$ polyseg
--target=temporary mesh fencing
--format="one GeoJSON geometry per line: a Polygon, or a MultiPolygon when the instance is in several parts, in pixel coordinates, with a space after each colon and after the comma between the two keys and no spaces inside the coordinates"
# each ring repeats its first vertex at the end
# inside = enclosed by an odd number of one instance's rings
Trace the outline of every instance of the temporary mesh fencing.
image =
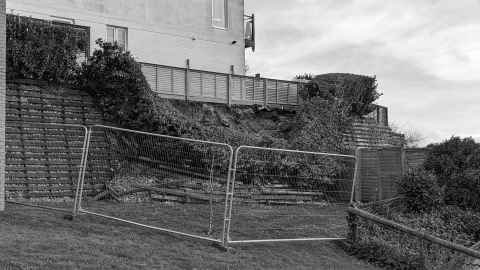
{"type": "Polygon", "coordinates": [[[286,241],[325,240],[343,239],[346,234],[346,225],[345,212],[351,199],[355,172],[356,156],[324,153],[242,146],[236,150],[234,168],[234,175],[232,183],[229,187],[229,207],[226,222],[228,243],[244,243],[286,241]]]}
{"type": "MultiPolygon", "coordinates": [[[[73,213],[74,209],[74,192],[77,188],[82,170],[87,141],[87,128],[83,125],[39,123],[28,123],[24,122],[14,127],[8,127],[7,136],[6,201],[15,204],[73,213]]],[[[95,187],[90,185],[84,185],[84,191],[87,195],[95,187]]]]}
{"type": "Polygon", "coordinates": [[[226,189],[233,152],[229,145],[218,143],[161,135],[105,126],[92,126],[89,131],[89,144],[84,179],[78,195],[78,213],[90,214],[189,237],[220,242],[223,234],[223,225],[226,189]],[[86,196],[83,188],[87,186],[101,186],[90,196],[86,196]]]}

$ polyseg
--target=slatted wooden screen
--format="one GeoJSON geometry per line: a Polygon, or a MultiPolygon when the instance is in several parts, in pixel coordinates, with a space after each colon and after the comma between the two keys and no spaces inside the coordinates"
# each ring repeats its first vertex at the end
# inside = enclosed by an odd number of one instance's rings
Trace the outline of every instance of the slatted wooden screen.
{"type": "Polygon", "coordinates": [[[299,82],[278,80],[236,75],[199,70],[190,70],[186,68],[182,68],[144,63],[141,63],[142,70],[152,90],[162,97],[175,99],[201,101],[217,103],[255,105],[288,106],[298,106],[298,96],[301,85],[299,82]]]}
{"type": "Polygon", "coordinates": [[[356,197],[359,201],[368,202],[393,198],[398,195],[398,189],[397,184],[403,174],[404,166],[402,163],[402,148],[366,148],[360,150],[360,162],[359,179],[356,191],[357,192],[356,197]]]}

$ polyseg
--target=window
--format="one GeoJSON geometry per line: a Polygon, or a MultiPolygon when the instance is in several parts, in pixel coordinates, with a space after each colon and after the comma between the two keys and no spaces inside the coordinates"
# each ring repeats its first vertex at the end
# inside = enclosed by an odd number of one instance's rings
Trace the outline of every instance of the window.
{"type": "Polygon", "coordinates": [[[212,0],[212,25],[215,27],[219,28],[224,29],[228,28],[228,7],[227,0],[212,0]]]}
{"type": "Polygon", "coordinates": [[[123,27],[109,26],[107,26],[107,42],[117,42],[118,46],[122,48],[123,51],[126,51],[128,48],[128,29],[123,27]]]}

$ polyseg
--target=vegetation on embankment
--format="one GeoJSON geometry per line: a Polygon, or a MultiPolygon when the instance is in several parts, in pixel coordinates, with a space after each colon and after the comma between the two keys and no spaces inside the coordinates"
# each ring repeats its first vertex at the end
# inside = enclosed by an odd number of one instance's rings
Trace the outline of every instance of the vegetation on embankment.
{"type": "Polygon", "coordinates": [[[303,106],[295,113],[279,111],[270,111],[266,108],[257,108],[237,106],[205,105],[160,99],[150,89],[142,73],[139,65],[130,53],[121,51],[119,47],[114,44],[98,41],[99,47],[82,67],[77,60],[77,56],[88,49],[89,41],[85,31],[67,26],[54,24],[30,18],[8,15],[7,20],[7,74],[9,79],[30,79],[72,84],[92,95],[98,106],[105,114],[107,121],[122,127],[178,136],[199,138],[229,143],[233,145],[245,144],[263,146],[341,152],[348,151],[343,143],[343,135],[354,117],[361,117],[372,111],[372,105],[379,96],[375,77],[350,74],[327,74],[314,77],[301,93],[303,106]],[[191,114],[192,110],[199,114],[203,120],[191,114]]]}
{"type": "Polygon", "coordinates": [[[376,87],[376,81],[374,77],[346,74],[329,74],[325,79],[321,76],[315,78],[301,93],[303,99],[302,106],[295,112],[287,112],[258,107],[211,105],[189,102],[166,100],[158,97],[150,90],[139,65],[129,52],[122,52],[115,44],[105,43],[99,40],[98,44],[101,49],[95,51],[87,63],[83,65],[77,79],[77,87],[90,93],[104,112],[108,121],[113,122],[123,127],[183,137],[191,137],[228,143],[235,146],[243,144],[270,147],[313,150],[319,151],[342,152],[348,151],[342,142],[353,118],[362,116],[370,112],[372,104],[379,96],[376,87]],[[329,84],[318,87],[318,82],[323,80],[329,84]]]}
{"type": "MultiPolygon", "coordinates": [[[[381,202],[372,205],[362,206],[367,211],[422,232],[468,247],[480,242],[480,145],[470,138],[453,137],[441,143],[429,145],[427,149],[427,156],[423,168],[408,173],[399,183],[401,199],[383,203],[381,202]]],[[[441,265],[445,263],[458,263],[462,265],[466,259],[454,254],[446,255],[446,249],[439,246],[423,243],[416,238],[370,223],[361,221],[357,224],[361,235],[356,243],[351,246],[351,252],[364,259],[375,262],[393,269],[434,269],[431,265],[441,265]]],[[[454,269],[464,269],[460,267],[454,269]]]]}

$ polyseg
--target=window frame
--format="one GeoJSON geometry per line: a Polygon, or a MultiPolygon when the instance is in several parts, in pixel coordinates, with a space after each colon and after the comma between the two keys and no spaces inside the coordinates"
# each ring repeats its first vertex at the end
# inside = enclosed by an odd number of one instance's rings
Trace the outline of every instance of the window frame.
{"type": "Polygon", "coordinates": [[[228,0],[223,0],[224,4],[224,16],[225,26],[223,27],[215,25],[214,19],[215,3],[216,0],[211,0],[211,21],[212,27],[217,29],[224,30],[228,30],[230,26],[229,17],[229,9],[228,0]]]}
{"type": "Polygon", "coordinates": [[[125,31],[125,49],[124,47],[125,52],[128,51],[129,43],[129,32],[127,27],[120,26],[114,25],[106,25],[106,29],[105,36],[107,42],[112,42],[108,40],[108,34],[109,28],[112,28],[114,33],[113,34],[113,39],[114,39],[112,43],[116,41],[118,45],[118,29],[126,30],[125,31]]]}

